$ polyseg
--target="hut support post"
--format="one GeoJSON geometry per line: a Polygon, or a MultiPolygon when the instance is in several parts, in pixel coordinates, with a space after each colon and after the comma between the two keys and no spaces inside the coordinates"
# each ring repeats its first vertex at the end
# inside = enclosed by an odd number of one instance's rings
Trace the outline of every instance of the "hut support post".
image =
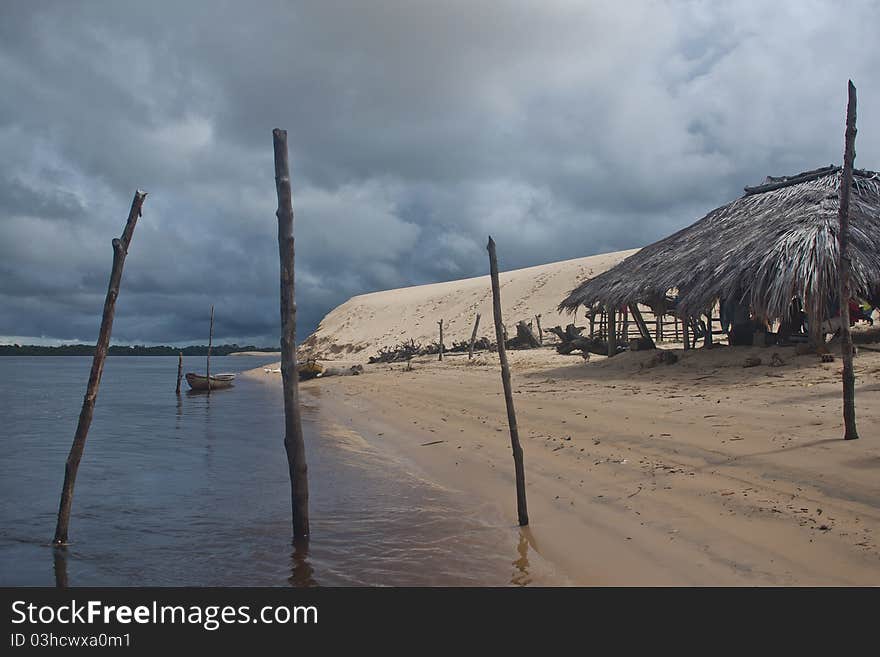
{"type": "Polygon", "coordinates": [[[480,313],[477,312],[474,325],[472,332],[471,338],[469,344],[469,352],[468,357],[470,361],[473,357],[473,353],[474,345],[477,333],[480,320],[480,313]]]}
{"type": "Polygon", "coordinates": [[[493,298],[493,309],[496,338],[501,366],[501,375],[507,412],[515,470],[518,519],[520,526],[525,526],[529,524],[526,499],[523,453],[519,438],[512,393],[509,367],[507,359],[503,331],[497,258],[494,240],[490,236],[487,247],[490,263],[490,273],[493,298]]]}
{"type": "Polygon", "coordinates": [[[617,346],[617,336],[615,322],[616,324],[616,309],[609,306],[607,311],[608,323],[607,337],[608,357],[616,356],[617,346]]]}
{"type": "Polygon", "coordinates": [[[292,520],[294,540],[304,540],[309,536],[308,477],[298,395],[298,376],[296,362],[295,341],[296,312],[294,282],[294,221],[288,159],[287,130],[274,129],[273,134],[274,160],[278,203],[277,213],[280,262],[281,358],[281,363],[285,417],[285,445],[291,482],[292,520]]]}
{"type": "Polygon", "coordinates": [[[706,316],[707,321],[706,325],[706,329],[704,339],[704,348],[711,349],[713,345],[712,322],[712,309],[710,308],[707,313],[706,316]]]}
{"type": "Polygon", "coordinates": [[[690,343],[690,338],[688,329],[689,325],[689,319],[686,317],[682,317],[682,329],[684,346],[684,350],[689,350],[691,346],[690,343]]]}
{"type": "Polygon", "coordinates": [[[839,221],[840,227],[838,232],[839,254],[839,280],[841,331],[841,343],[843,366],[843,409],[846,440],[858,439],[855,414],[854,391],[853,345],[850,327],[849,303],[852,293],[850,282],[851,264],[848,248],[849,236],[849,210],[855,153],[854,144],[857,131],[856,126],[856,89],[850,80],[848,86],[848,101],[846,122],[844,164],[840,182],[839,199],[839,221]]]}
{"type": "Polygon", "coordinates": [[[112,239],[113,261],[103,312],[101,325],[89,378],[74,438],[65,466],[65,473],[53,545],[62,546],[68,543],[69,523],[75,482],[91,422],[109,345],[115,313],[115,304],[119,293],[124,265],[128,250],[138,218],[142,215],[142,206],[147,193],[139,190],[135,194],[121,239],[112,239]]]}
{"type": "Polygon", "coordinates": [[[634,303],[629,305],[629,309],[637,325],[640,334],[642,338],[650,343],[650,348],[653,349],[656,347],[641,313],[636,304],[634,303]]]}
{"type": "Polygon", "coordinates": [[[182,374],[182,369],[183,361],[182,352],[179,352],[179,357],[177,374],[176,391],[177,396],[180,394],[182,374]]]}

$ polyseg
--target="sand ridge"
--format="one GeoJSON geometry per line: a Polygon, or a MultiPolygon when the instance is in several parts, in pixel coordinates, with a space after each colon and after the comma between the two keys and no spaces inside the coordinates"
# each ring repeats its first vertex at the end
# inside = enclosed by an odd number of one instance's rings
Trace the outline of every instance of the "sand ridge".
{"type": "MultiPolygon", "coordinates": [[[[444,343],[448,348],[456,341],[470,339],[476,313],[482,314],[477,337],[488,336],[494,343],[494,330],[489,275],[479,277],[377,292],[356,296],[332,310],[321,322],[316,330],[300,347],[301,357],[312,356],[324,359],[337,358],[352,359],[365,362],[379,350],[412,339],[424,345],[438,341],[438,320],[444,319],[444,343]]],[[[512,336],[516,321],[533,319],[536,314],[542,314],[541,323],[544,328],[571,323],[571,316],[557,312],[557,305],[577,284],[608,269],[637,251],[637,249],[591,256],[500,273],[503,320],[512,336]]]]}

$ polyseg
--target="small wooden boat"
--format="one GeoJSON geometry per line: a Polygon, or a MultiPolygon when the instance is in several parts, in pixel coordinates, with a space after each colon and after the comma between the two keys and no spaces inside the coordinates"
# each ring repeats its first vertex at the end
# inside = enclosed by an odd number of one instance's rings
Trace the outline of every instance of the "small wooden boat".
{"type": "MultiPolygon", "coordinates": [[[[210,390],[229,388],[233,385],[235,374],[227,373],[220,373],[210,376],[210,390]]],[[[206,391],[209,390],[209,384],[208,377],[190,372],[185,375],[186,380],[192,390],[206,391]]]]}

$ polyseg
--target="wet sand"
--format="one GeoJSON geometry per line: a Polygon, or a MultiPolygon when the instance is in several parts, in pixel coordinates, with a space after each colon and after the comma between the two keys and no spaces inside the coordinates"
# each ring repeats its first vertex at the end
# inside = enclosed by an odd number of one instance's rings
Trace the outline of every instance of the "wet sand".
{"type": "MultiPolygon", "coordinates": [[[[578,356],[559,356],[551,349],[509,352],[519,427],[525,455],[531,548],[575,585],[880,585],[880,416],[880,353],[862,349],[856,360],[859,441],[841,441],[840,361],[820,364],[816,356],[796,356],[792,348],[720,348],[679,353],[679,363],[649,367],[654,352],[635,352],[583,363],[578,356]],[[764,365],[741,367],[747,356],[762,357],[764,365]],[[767,365],[773,352],[786,363],[778,368],[767,365]]],[[[369,365],[363,375],[318,379],[301,384],[304,393],[317,392],[323,410],[426,479],[469,496],[475,505],[515,524],[513,468],[496,354],[481,354],[470,364],[465,355],[450,355],[440,364],[432,356],[415,360],[412,372],[397,364],[369,365]]],[[[280,382],[280,375],[259,370],[250,375],[280,382]]]]}

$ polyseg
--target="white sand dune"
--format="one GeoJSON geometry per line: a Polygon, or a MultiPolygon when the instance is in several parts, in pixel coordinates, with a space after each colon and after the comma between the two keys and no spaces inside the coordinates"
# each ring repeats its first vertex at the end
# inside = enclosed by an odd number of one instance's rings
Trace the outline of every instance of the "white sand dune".
{"type": "MultiPolygon", "coordinates": [[[[469,339],[476,313],[482,314],[477,337],[487,336],[494,341],[491,291],[489,275],[479,277],[377,292],[355,296],[326,315],[315,332],[300,346],[304,353],[323,359],[334,358],[366,360],[381,348],[412,339],[417,343],[427,344],[438,341],[438,320],[444,319],[444,344],[449,348],[454,341],[469,339]]],[[[557,313],[557,305],[579,282],[603,272],[638,250],[634,249],[557,262],[500,273],[503,320],[512,336],[517,321],[532,319],[540,313],[542,328],[571,323],[571,315],[557,313]]]]}

